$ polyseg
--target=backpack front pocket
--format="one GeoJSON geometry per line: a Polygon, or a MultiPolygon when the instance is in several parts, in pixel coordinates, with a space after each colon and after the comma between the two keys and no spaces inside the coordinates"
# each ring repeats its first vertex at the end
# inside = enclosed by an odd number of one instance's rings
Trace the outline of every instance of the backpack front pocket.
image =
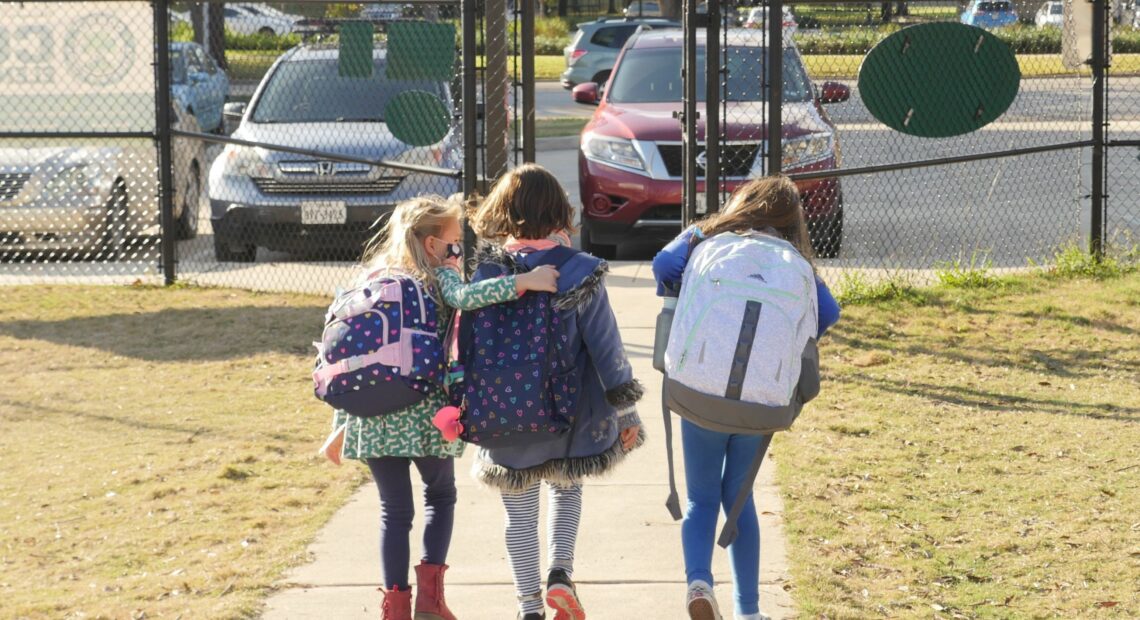
{"type": "Polygon", "coordinates": [[[549,378],[550,386],[544,385],[542,364],[534,363],[507,368],[493,367],[469,369],[465,382],[465,392],[468,405],[463,417],[463,438],[470,442],[488,446],[516,445],[559,438],[570,427],[574,398],[580,389],[573,380],[561,376],[549,378]]]}

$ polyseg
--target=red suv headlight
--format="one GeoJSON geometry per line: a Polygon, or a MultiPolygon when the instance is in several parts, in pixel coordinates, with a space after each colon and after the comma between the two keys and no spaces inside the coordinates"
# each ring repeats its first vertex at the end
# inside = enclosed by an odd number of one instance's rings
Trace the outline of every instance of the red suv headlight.
{"type": "Polygon", "coordinates": [[[583,135],[581,148],[586,158],[604,164],[645,172],[646,168],[643,158],[632,141],[627,139],[602,136],[590,132],[583,135]]]}

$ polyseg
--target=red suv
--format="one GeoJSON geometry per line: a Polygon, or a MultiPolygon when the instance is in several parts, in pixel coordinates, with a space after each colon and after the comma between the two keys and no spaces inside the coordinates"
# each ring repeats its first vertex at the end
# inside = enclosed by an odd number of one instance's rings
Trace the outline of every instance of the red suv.
{"type": "MultiPolygon", "coordinates": [[[[668,239],[680,231],[683,159],[681,154],[682,126],[673,113],[682,110],[682,32],[668,30],[641,32],[630,39],[617,62],[598,108],[582,132],[579,159],[580,196],[583,204],[582,247],[595,254],[612,255],[616,245],[631,236],[668,239]]],[[[765,91],[762,84],[766,46],[755,30],[729,29],[724,64],[726,83],[721,146],[721,175],[729,191],[763,172],[763,142],[767,134],[765,91]]],[[[791,45],[783,49],[783,171],[787,173],[837,169],[841,155],[835,128],[821,104],[848,100],[848,86],[826,81],[818,91],[806,74],[799,52],[791,45]]],[[[838,257],[842,238],[843,198],[838,178],[798,182],[817,256],[838,257]]],[[[698,36],[699,142],[704,140],[704,33],[698,36]]],[[[575,101],[596,104],[599,86],[588,82],[574,88],[575,101]]],[[[704,150],[697,154],[698,174],[703,176],[704,150]]],[[[698,177],[698,189],[703,196],[704,182],[698,177]]]]}

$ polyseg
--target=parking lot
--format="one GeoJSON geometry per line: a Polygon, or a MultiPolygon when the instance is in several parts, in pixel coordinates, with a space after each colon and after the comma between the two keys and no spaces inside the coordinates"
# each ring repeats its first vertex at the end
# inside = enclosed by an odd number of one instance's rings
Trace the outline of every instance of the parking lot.
{"type": "MultiPolygon", "coordinates": [[[[1037,154],[847,177],[842,182],[846,214],[843,252],[838,259],[823,261],[823,266],[888,272],[926,269],[944,262],[984,255],[998,268],[1025,267],[1027,259],[1045,260],[1058,245],[1081,238],[1087,229],[1088,151],[1069,149],[1037,154]]],[[[983,153],[999,149],[1056,144],[1089,138],[1087,78],[1023,79],[1019,96],[1004,117],[985,129],[959,138],[932,140],[901,135],[872,120],[854,88],[851,100],[827,108],[838,129],[845,168],[983,153]]],[[[207,284],[324,293],[350,273],[350,263],[259,249],[256,263],[219,263],[214,259],[206,196],[202,191],[198,238],[177,243],[178,278],[207,284]]],[[[7,261],[0,265],[0,281],[117,282],[158,279],[161,273],[156,253],[144,261],[113,263],[88,262],[36,264],[7,261]]],[[[1126,190],[1138,167],[1136,148],[1110,149],[1108,231],[1140,232],[1140,197],[1126,190]]],[[[541,145],[536,159],[555,173],[578,206],[577,155],[571,140],[553,139],[541,145]]],[[[594,108],[571,102],[568,92],[555,83],[539,83],[537,87],[537,118],[588,116],[594,108]]],[[[1140,114],[1112,111],[1112,136],[1123,139],[1140,136],[1140,114]]],[[[619,250],[618,260],[648,260],[658,247],[633,239],[619,250]]],[[[1112,83],[1113,94],[1123,99],[1140,97],[1140,78],[1116,78],[1112,83]]],[[[207,161],[221,150],[217,145],[207,148],[207,161]]]]}

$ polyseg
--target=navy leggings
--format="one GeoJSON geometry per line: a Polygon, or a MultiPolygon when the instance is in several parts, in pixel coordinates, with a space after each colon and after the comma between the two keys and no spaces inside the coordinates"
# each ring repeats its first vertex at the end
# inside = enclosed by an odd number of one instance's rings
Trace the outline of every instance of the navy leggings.
{"type": "Polygon", "coordinates": [[[378,486],[381,506],[380,550],[385,589],[409,589],[410,538],[414,509],[409,465],[415,463],[424,485],[425,523],[422,561],[431,564],[445,564],[453,529],[456,494],[454,475],[454,459],[447,457],[384,457],[365,459],[378,486]]]}

